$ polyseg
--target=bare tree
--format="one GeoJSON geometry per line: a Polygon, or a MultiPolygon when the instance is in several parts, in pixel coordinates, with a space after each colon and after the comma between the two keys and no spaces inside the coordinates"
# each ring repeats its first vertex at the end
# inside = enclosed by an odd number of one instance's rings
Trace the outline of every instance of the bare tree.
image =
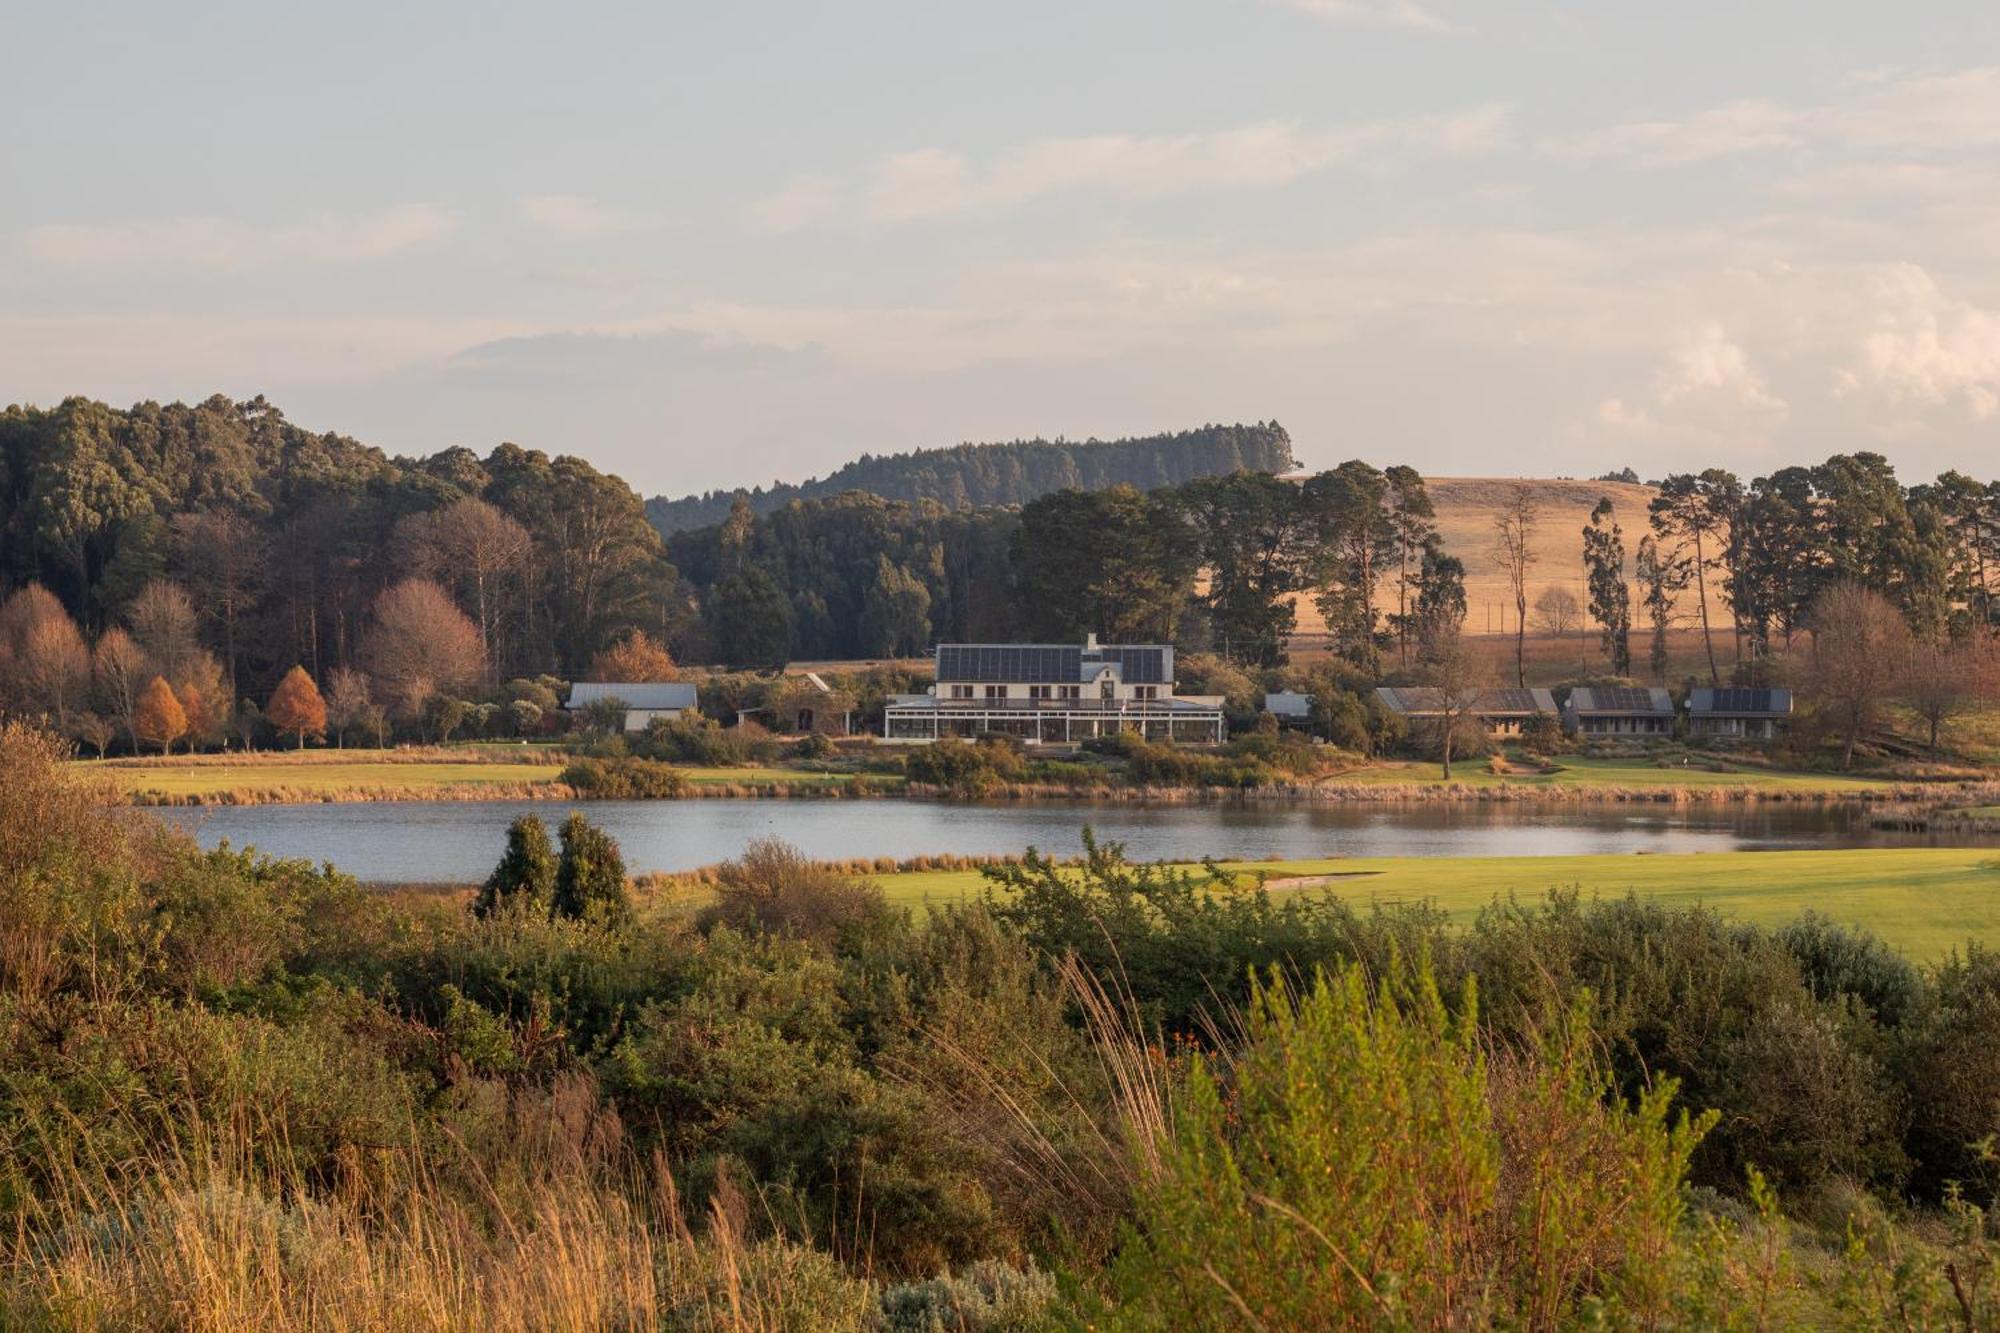
{"type": "Polygon", "coordinates": [[[1426,622],[1420,629],[1420,648],[1425,665],[1425,680],[1433,692],[1442,777],[1449,781],[1455,741],[1472,714],[1484,683],[1484,668],[1477,654],[1465,640],[1460,622],[1442,615],[1426,622]]]}
{"type": "Polygon", "coordinates": [[[376,707],[372,700],[369,682],[365,674],[350,668],[338,668],[330,675],[326,701],[327,721],[333,729],[339,746],[344,748],[345,736],[350,729],[368,728],[371,722],[370,713],[376,707]]]}
{"type": "Polygon", "coordinates": [[[67,730],[71,712],[84,703],[90,679],[90,654],[72,618],[56,599],[38,587],[30,587],[8,598],[4,627],[0,629],[0,659],[6,679],[0,695],[22,710],[50,718],[59,730],[67,730]]]}
{"type": "Polygon", "coordinates": [[[383,592],[374,605],[374,620],[363,646],[363,657],[390,706],[404,719],[416,719],[435,693],[477,680],[485,669],[485,657],[477,628],[438,584],[424,579],[408,579],[383,592]]]}
{"type": "Polygon", "coordinates": [[[93,653],[92,670],[99,709],[116,724],[136,750],[138,743],[135,721],[138,697],[147,679],[146,655],[123,628],[113,627],[101,635],[93,653]]]}
{"type": "Polygon", "coordinates": [[[1527,485],[1517,484],[1511,490],[1495,519],[1495,553],[1507,577],[1515,602],[1517,649],[1517,684],[1525,689],[1525,653],[1526,619],[1528,609],[1527,584],[1529,571],[1538,559],[1533,544],[1539,513],[1532,491],[1527,485]]]}
{"type": "Polygon", "coordinates": [[[1851,767],[1854,751],[1861,735],[1878,724],[1884,708],[1897,691],[1900,674],[1907,661],[1908,628],[1899,611],[1880,594],[1855,583],[1839,583],[1822,592],[1811,607],[1812,652],[1808,668],[1808,693],[1815,704],[1839,728],[1842,739],[1842,769],[1851,767]]]}
{"type": "MultiPolygon", "coordinates": [[[[1560,642],[1567,639],[1573,631],[1580,631],[1584,624],[1583,607],[1580,599],[1566,588],[1559,585],[1549,585],[1539,594],[1534,605],[1536,621],[1543,632],[1560,642]]],[[[1583,654],[1579,640],[1579,664],[1581,669],[1583,654]]]]}
{"type": "Polygon", "coordinates": [[[412,515],[398,523],[393,540],[398,560],[414,573],[451,587],[473,609],[473,618],[489,660],[497,668],[497,647],[507,585],[524,571],[534,548],[528,529],[496,507],[474,497],[465,497],[434,513],[412,515]]]}
{"type": "Polygon", "coordinates": [[[1941,732],[1947,722],[1980,706],[1985,675],[1984,644],[1929,640],[1913,642],[1901,680],[1900,699],[1926,725],[1929,751],[1934,758],[1939,753],[1941,732]]]}
{"type": "Polygon", "coordinates": [[[136,596],[127,611],[126,619],[133,636],[146,655],[152,671],[173,682],[184,678],[201,649],[193,604],[185,590],[168,580],[156,579],[148,582],[136,596]]]}

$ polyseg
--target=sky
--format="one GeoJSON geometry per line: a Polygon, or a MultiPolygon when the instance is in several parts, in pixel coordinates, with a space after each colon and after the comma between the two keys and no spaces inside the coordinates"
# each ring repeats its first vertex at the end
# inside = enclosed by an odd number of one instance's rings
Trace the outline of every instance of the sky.
{"type": "Polygon", "coordinates": [[[1308,467],[1360,457],[1440,475],[1588,475],[1628,465],[1646,476],[1719,464],[1748,476],[1845,450],[1879,450],[1911,480],[1947,468],[2000,476],[2000,11],[1990,0],[1686,0],[1669,6],[1612,0],[1222,0],[767,3],[303,5],[23,0],[4,25],[14,57],[0,92],[0,403],[269,396],[294,420],[406,453],[511,442],[590,458],[651,495],[806,478],[864,453],[1023,437],[1109,438],[1223,421],[1281,421],[1308,467]]]}

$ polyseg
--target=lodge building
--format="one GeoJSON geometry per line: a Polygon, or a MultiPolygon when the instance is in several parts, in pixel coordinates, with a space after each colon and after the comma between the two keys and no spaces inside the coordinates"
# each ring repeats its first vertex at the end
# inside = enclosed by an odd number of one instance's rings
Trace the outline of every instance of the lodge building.
{"type": "Polygon", "coordinates": [[[942,644],[937,647],[935,683],[926,694],[895,695],[885,709],[883,736],[887,742],[926,743],[949,737],[967,738],[987,733],[1007,734],[1032,743],[1067,743],[1129,731],[1157,740],[1222,742],[1226,734],[1221,698],[1176,696],[1173,648],[1169,645],[1100,645],[1093,633],[1081,644],[942,644]]]}

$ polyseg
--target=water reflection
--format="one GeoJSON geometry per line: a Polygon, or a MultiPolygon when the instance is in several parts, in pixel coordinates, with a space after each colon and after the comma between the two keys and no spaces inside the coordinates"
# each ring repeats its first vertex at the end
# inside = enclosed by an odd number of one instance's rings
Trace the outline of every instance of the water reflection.
{"type": "MultiPolygon", "coordinates": [[[[969,805],[892,800],[700,800],[673,802],[594,802],[582,808],[620,841],[633,872],[688,869],[733,857],[752,839],[775,835],[823,858],[1015,853],[1030,845],[1065,855],[1077,851],[1080,828],[1089,823],[1103,839],[1124,841],[1134,858],[1401,856],[1509,856],[1936,844],[1941,838],[1873,831],[1858,807],[1793,804],[1641,805],[1424,804],[1392,805],[1181,804],[1166,806],[1048,802],[969,805]]],[[[497,858],[506,825],[520,812],[537,811],[552,822],[567,812],[563,806],[522,802],[449,802],[243,807],[161,811],[211,846],[223,839],[279,856],[327,860],[369,881],[472,881],[483,878],[497,858]]]]}

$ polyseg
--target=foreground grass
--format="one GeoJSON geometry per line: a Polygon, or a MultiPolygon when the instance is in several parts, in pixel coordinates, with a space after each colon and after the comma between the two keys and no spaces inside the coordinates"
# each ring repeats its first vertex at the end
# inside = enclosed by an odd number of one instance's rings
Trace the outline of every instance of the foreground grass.
{"type": "MultiPolygon", "coordinates": [[[[1927,848],[1529,857],[1365,858],[1231,863],[1245,884],[1262,873],[1277,890],[1327,892],[1355,905],[1431,903],[1462,923],[1509,894],[1532,901],[1551,888],[1577,888],[1588,896],[1614,897],[1632,893],[1667,906],[1703,905],[1744,922],[1776,926],[1810,910],[1876,934],[1913,960],[1937,960],[1970,940],[2000,948],[2000,854],[1991,849],[1932,849],[1927,848]]],[[[978,893],[986,882],[977,870],[900,873],[877,878],[892,900],[907,905],[961,899],[978,893]]]]}

